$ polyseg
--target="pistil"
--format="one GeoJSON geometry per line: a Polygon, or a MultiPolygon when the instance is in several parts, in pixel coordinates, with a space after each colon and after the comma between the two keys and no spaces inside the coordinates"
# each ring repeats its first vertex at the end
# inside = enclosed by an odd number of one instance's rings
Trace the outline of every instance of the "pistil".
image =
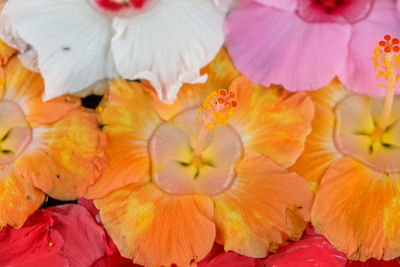
{"type": "MultiPolygon", "coordinates": [[[[385,85],[387,91],[385,99],[384,105],[377,127],[372,135],[373,139],[378,139],[382,136],[386,129],[389,125],[395,93],[395,88],[400,76],[399,71],[400,61],[399,50],[399,39],[395,38],[392,39],[390,35],[385,35],[384,41],[380,41],[378,46],[374,51],[375,56],[373,57],[374,63],[375,61],[374,67],[377,72],[377,78],[384,77],[386,81],[386,87],[385,85]]],[[[383,86],[382,84],[378,84],[378,86],[383,86]]]]}
{"type": "Polygon", "coordinates": [[[204,148],[205,141],[208,135],[215,133],[214,128],[215,126],[226,125],[227,121],[231,119],[233,115],[234,110],[237,106],[236,94],[232,91],[228,91],[224,89],[222,89],[217,92],[214,92],[209,95],[203,104],[203,106],[200,106],[196,119],[197,120],[196,125],[201,125],[196,145],[194,149],[194,153],[193,164],[196,166],[202,166],[202,160],[201,155],[204,148]]]}

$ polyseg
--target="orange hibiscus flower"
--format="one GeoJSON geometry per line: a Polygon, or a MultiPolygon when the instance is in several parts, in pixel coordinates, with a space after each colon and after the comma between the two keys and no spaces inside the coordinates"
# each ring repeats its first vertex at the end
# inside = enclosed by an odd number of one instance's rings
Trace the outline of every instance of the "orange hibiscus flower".
{"type": "Polygon", "coordinates": [[[232,250],[251,257],[265,257],[268,251],[274,251],[291,240],[299,240],[308,221],[313,196],[306,182],[299,176],[285,169],[294,163],[303,150],[305,137],[310,133],[314,109],[311,100],[303,93],[288,93],[280,87],[264,88],[250,83],[235,70],[225,51],[221,51],[214,61],[201,72],[210,76],[206,84],[185,85],[181,90],[175,103],[171,105],[160,103],[144,84],[118,79],[111,84],[108,100],[100,109],[104,131],[108,136],[110,144],[107,151],[110,161],[99,181],[89,189],[88,197],[98,199],[94,202],[100,210],[101,219],[123,256],[132,258],[134,262],[148,266],[168,266],[174,263],[180,266],[189,266],[192,261],[198,262],[210,251],[215,240],[224,245],[225,250],[232,250]],[[236,102],[230,101],[235,113],[226,113],[226,118],[233,117],[225,124],[221,114],[214,113],[214,123],[222,125],[214,128],[215,134],[209,134],[200,139],[203,143],[199,146],[199,128],[196,124],[196,116],[201,116],[198,107],[214,92],[225,88],[223,95],[234,91],[236,102]]]}
{"type": "MultiPolygon", "coordinates": [[[[387,97],[377,99],[353,93],[347,90],[336,80],[318,91],[310,93],[316,108],[316,114],[311,135],[307,137],[305,150],[291,170],[295,171],[308,181],[316,194],[311,216],[313,225],[318,232],[326,236],[331,243],[346,254],[351,259],[364,261],[371,258],[388,260],[400,256],[400,233],[398,229],[400,220],[400,96],[393,96],[399,77],[399,69],[400,57],[397,53],[400,49],[395,45],[392,50],[386,47],[386,42],[382,41],[375,51],[375,66],[378,70],[378,77],[386,78],[387,97]]],[[[392,44],[398,44],[399,40],[393,39],[392,44]]],[[[384,38],[390,43],[390,35],[384,38]]]]}
{"type": "Polygon", "coordinates": [[[106,136],[99,129],[98,119],[96,115],[85,110],[76,102],[72,103],[61,97],[44,103],[41,98],[44,86],[40,74],[33,73],[24,68],[16,57],[10,57],[16,52],[0,42],[0,193],[0,229],[8,224],[14,227],[21,227],[29,215],[39,208],[44,199],[45,193],[57,199],[66,200],[75,199],[86,194],[87,188],[95,182],[107,162],[104,150],[106,143],[106,136]]]}

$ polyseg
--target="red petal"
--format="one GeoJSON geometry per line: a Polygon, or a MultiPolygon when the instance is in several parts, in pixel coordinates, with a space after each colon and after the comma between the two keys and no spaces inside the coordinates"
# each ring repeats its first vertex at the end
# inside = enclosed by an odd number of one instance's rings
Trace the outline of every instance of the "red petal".
{"type": "Polygon", "coordinates": [[[14,229],[10,227],[5,227],[0,233],[0,266],[26,267],[27,266],[69,266],[68,262],[61,253],[64,241],[60,234],[52,228],[54,222],[50,215],[41,210],[39,210],[32,215],[21,229],[14,229]]]}
{"type": "Polygon", "coordinates": [[[65,243],[63,251],[64,255],[69,261],[71,267],[90,266],[101,258],[106,255],[106,249],[104,244],[105,236],[105,231],[101,226],[96,223],[91,215],[84,207],[77,205],[63,205],[49,208],[45,210],[51,215],[54,220],[53,228],[63,236],[65,243]]]}
{"type": "Polygon", "coordinates": [[[225,252],[222,246],[217,244],[214,244],[213,248],[207,256],[203,260],[198,263],[198,267],[227,267],[225,266],[234,267],[260,267],[264,266],[261,259],[246,257],[233,252],[225,252]]]}
{"type": "Polygon", "coordinates": [[[334,248],[323,236],[315,234],[311,228],[308,228],[304,237],[299,241],[290,244],[279,250],[276,254],[272,254],[264,260],[265,265],[268,266],[282,267],[287,266],[306,267],[313,266],[346,266],[347,259],[345,255],[334,248]]]}

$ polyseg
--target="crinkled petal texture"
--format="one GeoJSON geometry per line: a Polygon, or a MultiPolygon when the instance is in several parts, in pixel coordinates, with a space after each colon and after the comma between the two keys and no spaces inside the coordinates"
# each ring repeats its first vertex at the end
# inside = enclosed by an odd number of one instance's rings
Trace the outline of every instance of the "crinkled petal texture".
{"type": "Polygon", "coordinates": [[[32,184],[19,178],[13,171],[11,168],[8,167],[0,171],[0,193],[1,191],[0,200],[0,229],[7,225],[17,228],[21,227],[29,216],[40,207],[44,200],[44,194],[39,190],[33,187],[32,184]]]}
{"type": "MultiPolygon", "coordinates": [[[[107,151],[110,158],[110,164],[96,185],[90,189],[91,196],[99,199],[95,200],[104,224],[123,255],[131,258],[136,262],[148,266],[177,264],[185,267],[193,261],[197,262],[209,252],[217,234],[217,241],[225,246],[225,250],[232,250],[248,256],[265,257],[268,251],[273,251],[290,240],[296,240],[300,238],[308,220],[313,196],[307,182],[294,173],[289,173],[285,168],[293,163],[304,148],[304,140],[311,130],[314,107],[310,99],[303,93],[287,93],[281,87],[263,88],[252,84],[235,69],[226,53],[223,49],[211,64],[202,70],[202,74],[209,74],[209,80],[203,85],[185,85],[179,93],[177,101],[170,106],[156,99],[154,90],[141,83],[118,80],[112,83],[109,99],[101,109],[104,131],[109,135],[110,146],[107,151]],[[185,184],[197,184],[207,180],[212,172],[201,171],[195,183],[187,172],[196,167],[191,164],[192,148],[196,143],[196,110],[210,93],[222,88],[228,89],[236,94],[238,103],[235,114],[226,126],[219,127],[202,154],[204,158],[215,156],[214,167],[233,170],[233,178],[226,179],[222,189],[213,191],[198,190],[168,191],[165,185],[159,182],[158,168],[171,161],[176,168],[170,168],[165,174],[167,181],[176,181],[176,177],[183,177],[185,184]],[[187,162],[187,169],[175,161],[187,162]],[[195,192],[209,192],[208,195],[195,192]]],[[[214,180],[212,186],[220,184],[219,178],[214,180]]],[[[179,182],[172,186],[181,187],[179,182]]]]}
{"type": "Polygon", "coordinates": [[[312,133],[306,138],[304,151],[297,160],[290,170],[294,171],[308,181],[314,193],[316,192],[322,175],[334,160],[339,158],[343,155],[337,151],[334,141],[334,132],[335,118],[333,109],[340,100],[350,93],[344,89],[341,83],[336,79],[327,86],[310,94],[310,97],[314,100],[315,110],[315,117],[312,123],[312,133]]]}
{"type": "Polygon", "coordinates": [[[88,211],[80,205],[65,205],[38,211],[32,215],[21,229],[4,228],[0,233],[0,265],[3,266],[23,267],[28,266],[52,266],[69,267],[92,266],[99,259],[105,256],[106,252],[104,241],[106,235],[103,228],[96,223],[88,211]]]}
{"type": "Polygon", "coordinates": [[[102,221],[119,248],[122,256],[132,258],[135,262],[147,266],[169,266],[174,263],[180,266],[189,266],[192,260],[199,261],[211,250],[215,237],[215,226],[212,221],[213,211],[213,205],[211,199],[207,196],[196,195],[178,196],[168,195],[150,183],[145,185],[131,185],[112,193],[104,199],[95,201],[96,205],[100,210],[102,221]]]}
{"type": "Polygon", "coordinates": [[[128,79],[145,79],[150,81],[163,101],[172,103],[183,83],[205,82],[206,77],[200,77],[200,69],[213,59],[223,44],[223,23],[227,8],[221,11],[209,0],[160,0],[156,6],[131,18],[109,18],[101,15],[91,8],[87,1],[75,0],[41,0],[37,1],[18,0],[8,2],[3,9],[0,22],[4,26],[0,31],[0,35],[7,43],[22,51],[20,57],[26,65],[41,72],[44,78],[46,87],[44,98],[49,99],[68,93],[75,93],[83,90],[98,81],[119,76],[128,79]]]}
{"type": "Polygon", "coordinates": [[[81,108],[75,103],[71,103],[60,97],[44,103],[41,99],[43,91],[43,81],[39,74],[33,73],[23,67],[17,58],[13,58],[4,68],[5,78],[5,87],[2,99],[16,104],[24,114],[32,130],[32,137],[30,142],[18,156],[13,165],[15,174],[26,181],[30,182],[37,188],[58,199],[75,199],[86,194],[87,189],[99,176],[107,161],[104,151],[106,144],[106,136],[98,129],[99,123],[96,115],[81,108]]]}
{"type": "Polygon", "coordinates": [[[274,86],[269,88],[266,88],[252,84],[243,76],[234,81],[231,86],[231,90],[235,91],[240,102],[231,121],[232,126],[235,128],[241,137],[246,151],[256,151],[271,158],[277,163],[284,167],[288,167],[294,164],[304,148],[304,141],[311,131],[311,122],[314,116],[314,107],[312,102],[305,92],[301,92],[293,94],[286,91],[281,87],[274,86]]]}
{"type": "MultiPolygon", "coordinates": [[[[378,41],[383,40],[384,35],[389,34],[394,37],[400,36],[400,29],[398,26],[400,23],[400,12],[396,7],[395,1],[389,0],[383,0],[381,1],[375,1],[372,9],[368,17],[364,20],[356,24],[352,25],[352,32],[347,61],[343,70],[338,75],[341,81],[345,84],[347,88],[360,94],[364,94],[376,97],[381,97],[385,95],[386,91],[384,87],[378,87],[377,84],[382,82],[377,79],[371,59],[373,51],[377,45],[378,41]]],[[[400,89],[397,89],[397,93],[400,93],[400,89]]]]}
{"type": "Polygon", "coordinates": [[[110,91],[109,98],[101,114],[102,122],[104,126],[103,130],[107,135],[109,146],[107,150],[107,155],[109,159],[109,163],[99,179],[89,190],[87,197],[92,198],[100,198],[115,190],[132,183],[139,183],[149,181],[150,177],[150,159],[147,148],[147,142],[156,128],[161,122],[161,120],[153,106],[153,100],[149,92],[143,90],[144,87],[139,83],[135,82],[130,83],[122,79],[118,79],[110,84],[110,91]]]}
{"type": "Polygon", "coordinates": [[[313,197],[307,183],[295,173],[290,173],[285,169],[279,166],[270,159],[259,154],[246,155],[236,168],[237,174],[236,180],[230,189],[223,193],[213,197],[215,204],[215,213],[214,217],[217,228],[217,241],[225,246],[225,250],[233,250],[241,254],[252,257],[265,257],[268,251],[276,251],[281,245],[285,244],[290,240],[299,240],[308,221],[313,197]]]}
{"type": "Polygon", "coordinates": [[[175,100],[178,92],[183,83],[195,83],[200,81],[204,82],[206,77],[200,77],[200,69],[211,61],[219,51],[223,43],[223,22],[225,15],[220,11],[208,0],[162,0],[155,8],[142,15],[129,19],[115,19],[113,25],[117,32],[112,41],[112,49],[116,66],[122,77],[129,79],[145,79],[150,81],[155,88],[160,99],[171,104],[175,100]],[[158,41],[153,41],[156,35],[158,41]]]}
{"type": "Polygon", "coordinates": [[[261,3],[253,2],[236,9],[230,13],[225,24],[226,46],[237,68],[252,81],[267,86],[274,84],[282,84],[288,91],[315,90],[329,83],[344,67],[351,33],[351,26],[346,24],[320,23],[306,23],[292,11],[279,9],[261,3]]]}
{"type": "Polygon", "coordinates": [[[390,260],[400,255],[400,250],[398,225],[400,218],[398,211],[400,206],[400,194],[399,173],[384,173],[375,171],[352,158],[346,157],[335,161],[329,168],[321,181],[320,187],[316,197],[312,212],[312,221],[316,230],[327,237],[338,249],[345,252],[350,259],[365,261],[370,258],[390,260]]]}
{"type": "Polygon", "coordinates": [[[66,114],[50,126],[44,125],[37,126],[33,130],[33,139],[31,144],[20,156],[15,163],[16,172],[24,178],[32,182],[32,184],[54,198],[65,200],[75,199],[83,196],[87,193],[88,187],[95,183],[107,163],[107,159],[104,153],[103,149],[106,143],[106,138],[104,134],[99,131],[97,118],[91,114],[79,109],[76,109],[66,114]]]}
{"type": "Polygon", "coordinates": [[[51,99],[67,93],[75,93],[91,85],[95,82],[107,78],[115,78],[116,74],[110,48],[110,42],[112,31],[112,26],[110,20],[95,12],[85,1],[75,0],[64,1],[60,0],[43,0],[35,1],[18,0],[7,2],[3,9],[0,20],[3,26],[0,32],[0,36],[10,44],[16,46],[12,39],[22,39],[26,44],[27,49],[32,46],[36,53],[31,53],[33,57],[37,56],[38,67],[45,80],[45,100],[51,99]]]}

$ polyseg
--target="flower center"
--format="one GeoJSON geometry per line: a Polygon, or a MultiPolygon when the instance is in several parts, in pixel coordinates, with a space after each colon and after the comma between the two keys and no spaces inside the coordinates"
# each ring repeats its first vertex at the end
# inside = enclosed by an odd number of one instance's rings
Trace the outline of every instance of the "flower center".
{"type": "Polygon", "coordinates": [[[152,163],[152,182],[160,188],[168,193],[177,195],[188,194],[201,193],[210,195],[219,193],[229,189],[236,177],[235,168],[237,162],[241,159],[243,152],[243,146],[240,138],[237,132],[229,125],[220,126],[214,129],[215,133],[207,135],[204,139],[200,155],[196,155],[195,151],[198,143],[199,132],[194,119],[198,113],[198,108],[191,108],[179,114],[169,122],[162,123],[155,131],[149,143],[149,150],[152,163]]]}
{"type": "Polygon", "coordinates": [[[365,18],[369,13],[372,7],[374,0],[367,0],[363,1],[357,0],[299,0],[298,5],[297,14],[303,19],[308,22],[321,22],[344,23],[354,23],[359,21],[365,18]]]}
{"type": "Polygon", "coordinates": [[[342,6],[348,4],[349,0],[314,0],[314,2],[317,6],[321,8],[327,13],[332,13],[342,6]]]}
{"type": "Polygon", "coordinates": [[[160,0],[87,0],[88,2],[95,10],[108,17],[132,17],[136,15],[140,14],[148,10],[156,5],[160,0]]]}
{"type": "Polygon", "coordinates": [[[32,138],[32,131],[26,119],[24,114],[17,104],[7,100],[0,100],[0,170],[6,165],[13,163],[18,156],[25,148],[30,142],[32,138]]]}
{"type": "Polygon", "coordinates": [[[338,150],[345,155],[354,157],[378,171],[385,172],[400,172],[400,97],[394,97],[393,106],[392,111],[388,120],[388,125],[384,129],[379,130],[380,134],[376,134],[380,128],[379,123],[385,100],[383,98],[375,99],[367,96],[357,95],[353,95],[347,97],[337,104],[335,111],[336,116],[335,143],[338,150]]]}

